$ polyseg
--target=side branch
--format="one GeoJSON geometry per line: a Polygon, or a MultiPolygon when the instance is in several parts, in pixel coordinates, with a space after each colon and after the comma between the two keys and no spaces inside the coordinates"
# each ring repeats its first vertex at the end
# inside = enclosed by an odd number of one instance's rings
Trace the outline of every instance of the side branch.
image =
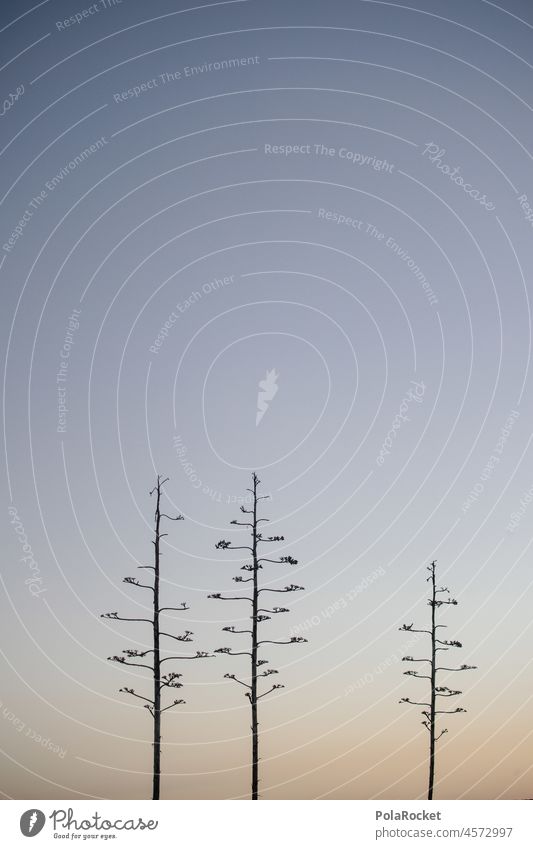
{"type": "Polygon", "coordinates": [[[237,678],[234,674],[226,673],[223,678],[227,678],[236,681],[236,682],[241,684],[245,687],[250,690],[252,689],[250,685],[245,682],[244,682],[237,678]]]}
{"type": "Polygon", "coordinates": [[[216,543],[215,548],[225,550],[245,550],[249,551],[253,554],[253,548],[249,546],[234,546],[228,541],[224,540],[220,540],[220,541],[216,543]]]}
{"type": "Polygon", "coordinates": [[[132,663],[125,660],[125,658],[117,656],[113,656],[108,658],[108,660],[119,663],[124,665],[128,665],[137,667],[142,668],[146,668],[154,672],[154,667],[146,664],[132,663]]]}
{"type": "Polygon", "coordinates": [[[174,700],[174,702],[166,707],[161,709],[159,713],[162,713],[180,704],[186,704],[185,700],[181,699],[177,700],[174,700]]]}
{"type": "Polygon", "coordinates": [[[412,705],[416,705],[428,707],[431,707],[431,704],[427,703],[423,703],[415,702],[411,700],[407,697],[402,697],[399,701],[399,703],[407,703],[412,705]]]}
{"type": "Polygon", "coordinates": [[[160,659],[160,663],[163,663],[167,661],[176,661],[196,659],[209,657],[213,657],[206,652],[198,651],[195,655],[185,656],[171,656],[160,659]]]}
{"type": "Polygon", "coordinates": [[[251,656],[252,653],[246,651],[236,652],[227,647],[223,647],[215,650],[214,649],[214,653],[218,653],[227,654],[234,656],[243,655],[251,656]]]}
{"type": "Polygon", "coordinates": [[[430,635],[431,635],[431,631],[430,630],[420,629],[415,629],[411,623],[411,625],[407,625],[403,624],[399,629],[401,631],[408,631],[414,633],[424,633],[430,635]]]}
{"type": "Polygon", "coordinates": [[[150,585],[146,585],[142,584],[138,581],[132,577],[125,577],[124,579],[123,577],[123,582],[140,588],[146,588],[154,592],[154,587],[150,585]]]}
{"type": "Polygon", "coordinates": [[[223,596],[219,593],[215,593],[207,596],[208,598],[212,598],[222,600],[246,600],[252,602],[252,598],[248,597],[241,596],[237,597],[229,597],[223,596]]]}
{"type": "Polygon", "coordinates": [[[187,642],[192,641],[190,636],[192,632],[186,630],[184,635],[173,635],[166,632],[160,631],[160,635],[169,637],[178,641],[187,642]]]}
{"type": "Polygon", "coordinates": [[[262,694],[257,697],[258,700],[269,694],[275,690],[279,689],[284,688],[284,685],[280,684],[276,684],[271,687],[271,689],[262,694]]]}
{"type": "Polygon", "coordinates": [[[274,644],[278,644],[283,645],[287,644],[296,643],[309,642],[306,638],[296,636],[286,640],[281,641],[271,640],[264,640],[258,641],[257,645],[267,644],[265,643],[274,644]]]}
{"type": "Polygon", "coordinates": [[[133,689],[129,688],[120,688],[118,692],[122,692],[127,693],[141,699],[146,702],[151,703],[149,704],[154,705],[154,702],[150,699],[144,697],[136,693],[133,689]]]}
{"type": "Polygon", "coordinates": [[[111,613],[101,614],[101,618],[105,618],[110,619],[121,621],[146,622],[152,625],[154,624],[152,619],[140,618],[131,618],[121,617],[115,612],[111,613]]]}

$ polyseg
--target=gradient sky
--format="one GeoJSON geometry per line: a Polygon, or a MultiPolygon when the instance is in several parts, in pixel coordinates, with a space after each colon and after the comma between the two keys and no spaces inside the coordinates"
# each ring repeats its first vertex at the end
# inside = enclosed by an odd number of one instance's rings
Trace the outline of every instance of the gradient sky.
{"type": "MultiPolygon", "coordinates": [[[[174,617],[176,629],[194,631],[193,651],[239,642],[219,629],[243,621],[243,606],[206,599],[209,592],[229,590],[241,560],[213,547],[226,536],[254,469],[271,499],[263,509],[299,566],[264,569],[278,587],[294,581],[307,589],[286,599],[291,612],[265,625],[265,635],[301,634],[310,642],[267,652],[285,688],[261,702],[262,792],[265,798],[423,798],[428,740],[417,709],[398,704],[400,697],[423,695],[423,684],[403,677],[402,655],[415,653],[397,628],[404,622],[427,623],[425,566],[436,557],[441,580],[461,603],[442,614],[450,636],[463,642],[456,659],[479,669],[449,678],[468,714],[448,719],[449,733],[439,745],[436,795],[441,798],[523,798],[532,796],[531,556],[533,500],[530,282],[533,270],[531,113],[533,16],[526,0],[424,3],[254,0],[197,4],[128,0],[109,6],[47,0],[35,6],[10,0],[1,5],[3,113],[0,260],[4,419],[2,555],[1,791],[6,798],[144,798],[150,792],[150,716],[117,688],[150,686],[105,657],[147,644],[143,625],[103,622],[100,612],[140,615],[146,598],[120,581],[151,558],[152,485],[158,472],[169,476],[166,505],[187,518],[169,529],[162,562],[166,603],[188,601],[192,610],[174,617]],[[279,389],[257,427],[258,383],[274,368],[279,389]],[[218,70],[208,64],[239,58],[250,62],[218,70]],[[454,169],[478,195],[471,196],[449,174],[454,169]],[[66,28],[61,22],[85,10],[87,15],[66,28]],[[191,77],[185,68],[208,66],[191,77]],[[68,409],[60,423],[59,398],[68,409]]],[[[163,717],[163,798],[245,798],[249,793],[249,709],[240,689],[222,675],[246,671],[239,658],[216,657],[182,667],[185,705],[163,717]]]]}

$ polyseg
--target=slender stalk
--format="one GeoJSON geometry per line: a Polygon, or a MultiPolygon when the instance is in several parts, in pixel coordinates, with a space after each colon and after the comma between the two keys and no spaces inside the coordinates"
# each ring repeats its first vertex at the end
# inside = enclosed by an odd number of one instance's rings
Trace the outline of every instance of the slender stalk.
{"type": "Polygon", "coordinates": [[[252,717],[252,800],[258,800],[258,774],[259,752],[258,725],[257,694],[257,669],[258,637],[258,603],[259,599],[258,586],[258,570],[259,566],[257,554],[257,478],[254,474],[253,481],[252,556],[253,560],[253,591],[252,614],[252,641],[251,664],[251,692],[250,696],[252,717]]]}
{"type": "Polygon", "coordinates": [[[153,624],[154,665],[153,684],[153,775],[153,787],[152,800],[160,800],[161,755],[161,676],[159,602],[160,574],[160,529],[161,513],[160,509],[161,489],[161,482],[159,476],[156,487],[154,559],[153,624]]]}
{"type": "Polygon", "coordinates": [[[415,658],[411,656],[402,657],[402,660],[411,663],[430,663],[429,675],[415,669],[409,669],[403,673],[417,679],[430,680],[430,702],[415,701],[408,697],[401,698],[399,702],[423,707],[422,713],[423,719],[422,723],[429,732],[429,755],[428,800],[433,800],[434,791],[436,754],[436,744],[449,729],[443,728],[437,736],[436,731],[437,716],[449,714],[464,713],[466,709],[459,707],[448,710],[438,709],[441,704],[437,699],[446,699],[461,695],[461,691],[445,686],[437,686],[438,673],[442,671],[460,672],[475,669],[472,665],[462,664],[458,667],[437,666],[437,652],[444,652],[462,648],[462,644],[457,640],[440,639],[437,635],[437,629],[447,627],[446,625],[437,623],[437,612],[444,605],[457,605],[456,599],[450,597],[448,588],[444,587],[437,588],[436,581],[437,561],[433,561],[427,568],[429,575],[427,579],[431,587],[431,595],[427,600],[431,610],[431,629],[415,628],[413,623],[402,625],[399,630],[429,636],[431,643],[430,657],[415,658]]]}
{"type": "Polygon", "coordinates": [[[431,682],[430,707],[429,727],[430,739],[429,772],[428,795],[428,800],[433,800],[433,791],[435,771],[435,722],[436,700],[436,592],[436,587],[435,568],[433,567],[430,574],[431,580],[432,596],[431,603],[431,670],[430,674],[431,682]]]}
{"type": "Polygon", "coordinates": [[[160,607],[160,574],[161,540],[166,534],[161,532],[161,520],[179,521],[184,518],[181,514],[173,517],[161,512],[161,498],[163,486],[169,480],[158,475],[156,485],[150,492],[150,496],[156,495],[156,503],[154,521],[154,558],[153,565],[139,566],[138,568],[152,571],[154,575],[154,584],[142,583],[134,577],[127,577],[122,580],[132,587],[152,592],[153,597],[152,618],[138,617],[124,617],[115,612],[101,614],[104,619],[129,622],[138,622],[150,625],[152,632],[152,647],[143,651],[138,649],[123,649],[124,654],[120,656],[114,655],[108,659],[118,664],[150,670],[153,684],[153,697],[149,699],[136,692],[133,688],[127,687],[121,688],[120,692],[126,693],[145,702],[144,706],[150,713],[153,723],[153,755],[152,800],[160,800],[161,772],[161,719],[162,713],[184,703],[184,699],[175,699],[162,708],[162,689],[174,690],[182,687],[180,680],[182,674],[175,672],[162,674],[162,664],[169,661],[192,660],[213,656],[206,652],[198,651],[192,655],[161,656],[161,637],[171,638],[180,642],[191,642],[191,632],[187,630],[181,636],[160,629],[160,614],[189,610],[184,601],[178,606],[168,606],[160,607]],[[153,656],[153,663],[141,662],[153,656]]]}
{"type": "Polygon", "coordinates": [[[251,545],[233,545],[229,540],[220,540],[215,547],[222,550],[247,551],[252,561],[240,567],[248,577],[238,575],[233,578],[236,583],[253,584],[248,595],[231,595],[212,593],[207,597],[225,601],[245,601],[250,605],[252,626],[249,630],[226,625],[222,630],[237,635],[250,635],[250,650],[241,651],[226,647],[215,649],[215,653],[237,656],[248,656],[251,662],[249,683],[232,673],[227,673],[223,676],[234,681],[246,690],[245,695],[251,707],[252,758],[251,769],[252,800],[259,800],[259,737],[258,704],[259,700],[285,685],[275,684],[265,691],[260,693],[260,684],[263,679],[279,673],[275,668],[260,669],[268,660],[258,657],[260,648],[266,644],[284,645],[307,642],[304,637],[291,637],[285,640],[259,639],[260,624],[280,614],[289,612],[289,608],[268,604],[260,593],[290,593],[303,590],[303,587],[291,583],[282,588],[259,586],[259,570],[264,568],[263,564],[283,566],[296,566],[298,561],[288,555],[277,557],[260,556],[263,546],[284,542],[284,537],[280,535],[266,535],[261,531],[262,523],[270,522],[268,518],[258,516],[260,501],[268,499],[268,495],[258,495],[260,481],[255,472],[252,476],[252,488],[246,490],[252,494],[252,505],[249,509],[242,504],[240,508],[244,521],[233,520],[232,524],[249,530],[251,545]]]}

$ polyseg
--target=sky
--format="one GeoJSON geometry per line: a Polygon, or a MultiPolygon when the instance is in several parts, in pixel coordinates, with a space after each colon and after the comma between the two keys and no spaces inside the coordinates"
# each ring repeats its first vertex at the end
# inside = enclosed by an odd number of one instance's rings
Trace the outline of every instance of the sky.
{"type": "MultiPolygon", "coordinates": [[[[426,790],[428,736],[417,709],[398,702],[425,695],[424,683],[406,678],[401,658],[424,648],[399,629],[403,623],[428,627],[426,565],[436,559],[439,580],[459,603],[442,611],[447,636],[463,643],[454,658],[478,669],[442,676],[442,683],[464,691],[453,703],[468,712],[447,718],[448,733],[438,744],[436,797],[528,799],[532,793],[531,555],[533,503],[530,279],[533,271],[533,175],[530,137],[533,15],[526,0],[402,3],[377,0],[181,2],[9,2],[0,9],[2,99],[0,276],[3,392],[0,748],[3,798],[36,799],[146,798],[151,788],[151,724],[148,712],[118,688],[151,686],[144,672],[115,667],[107,657],[151,644],[145,624],[108,622],[99,614],[146,615],[147,597],[121,580],[152,560],[154,500],[149,495],[158,474],[166,476],[164,510],[186,518],[165,528],[161,591],[168,606],[186,601],[191,610],[168,615],[169,630],[194,632],[190,652],[246,643],[220,629],[247,622],[243,604],[208,599],[212,592],[228,592],[244,558],[214,548],[218,539],[244,540],[231,532],[254,471],[259,473],[269,531],[285,538],[274,554],[295,556],[298,565],[265,567],[260,579],[279,589],[292,582],[306,589],[282,598],[291,611],[264,624],[264,638],[306,637],[300,645],[272,645],[265,658],[278,669],[282,688],[260,702],[261,795],[271,799],[418,799],[426,790]]],[[[242,691],[224,674],[248,674],[242,657],[216,656],[171,667],[182,674],[184,705],[163,714],[163,799],[245,799],[250,793],[249,707],[242,691]]]]}

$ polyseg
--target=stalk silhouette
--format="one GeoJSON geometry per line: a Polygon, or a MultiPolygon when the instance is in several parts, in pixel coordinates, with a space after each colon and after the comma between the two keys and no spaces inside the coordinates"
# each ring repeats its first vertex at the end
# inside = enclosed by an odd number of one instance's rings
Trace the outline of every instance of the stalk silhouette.
{"type": "Polygon", "coordinates": [[[257,670],[269,661],[257,657],[261,645],[268,644],[281,645],[308,641],[302,637],[292,637],[287,640],[279,640],[259,639],[259,624],[271,619],[272,615],[289,612],[288,608],[275,606],[269,607],[261,607],[260,593],[288,593],[303,590],[301,586],[290,584],[280,589],[259,586],[259,571],[263,569],[263,564],[280,564],[297,565],[297,560],[287,555],[276,559],[259,556],[260,547],[267,543],[283,542],[284,536],[264,536],[259,529],[260,524],[271,520],[257,516],[259,502],[270,497],[258,495],[259,480],[255,472],[252,476],[252,488],[246,490],[252,494],[252,509],[247,509],[241,504],[240,511],[249,516],[249,521],[241,522],[234,519],[231,524],[250,529],[251,545],[234,545],[223,539],[216,544],[216,549],[229,550],[244,550],[250,553],[252,562],[242,566],[241,570],[249,573],[249,577],[236,576],[232,579],[238,583],[252,583],[251,596],[224,596],[219,593],[210,594],[209,598],[224,600],[246,600],[251,606],[251,629],[237,629],[233,626],[224,627],[223,630],[234,634],[250,634],[250,651],[235,651],[227,647],[216,649],[215,653],[233,655],[247,655],[251,658],[250,682],[242,681],[233,674],[227,672],[224,677],[233,680],[246,688],[246,695],[251,705],[252,759],[252,800],[258,800],[259,772],[259,738],[258,701],[270,693],[284,686],[276,683],[263,693],[259,693],[259,679],[278,674],[278,670],[271,668],[261,671],[257,670]]]}
{"type": "Polygon", "coordinates": [[[437,686],[437,673],[441,671],[456,672],[476,669],[477,667],[464,664],[456,668],[437,666],[437,652],[443,652],[455,648],[462,648],[462,644],[456,640],[440,640],[437,636],[437,629],[446,628],[446,625],[437,623],[437,612],[442,605],[455,605],[459,603],[453,598],[438,598],[441,594],[450,592],[446,587],[436,588],[436,560],[427,567],[429,574],[427,580],[430,584],[431,597],[427,600],[431,610],[431,626],[429,630],[415,629],[412,624],[408,625],[403,624],[399,630],[429,635],[431,644],[430,651],[430,658],[414,658],[410,656],[403,657],[401,660],[412,663],[429,663],[429,675],[422,674],[416,670],[407,670],[403,674],[417,678],[430,680],[430,702],[415,702],[405,696],[399,702],[422,706],[426,708],[421,712],[424,717],[422,724],[428,729],[430,738],[429,749],[428,801],[433,799],[435,772],[436,743],[449,729],[443,728],[437,736],[436,731],[436,716],[443,714],[465,713],[465,708],[457,707],[452,710],[440,710],[438,699],[449,698],[460,695],[462,691],[452,689],[446,686],[437,686]]]}
{"type": "Polygon", "coordinates": [[[160,607],[160,581],[161,539],[169,534],[161,533],[161,522],[163,518],[173,521],[184,520],[182,515],[173,517],[161,512],[161,499],[162,487],[169,480],[158,475],[156,485],[150,492],[150,496],[156,495],[156,502],[154,520],[154,565],[137,567],[153,571],[153,583],[141,584],[136,578],[127,577],[122,580],[132,586],[149,590],[152,594],[152,618],[132,618],[119,616],[117,612],[102,614],[102,618],[130,622],[141,622],[151,624],[152,634],[152,648],[142,651],[134,649],[123,649],[124,656],[112,656],[107,659],[120,664],[148,669],[152,672],[153,684],[153,699],[148,698],[137,693],[134,689],[125,687],[118,690],[145,701],[144,707],[150,712],[153,719],[153,778],[152,799],[156,800],[160,798],[161,763],[161,713],[186,702],[182,699],[174,699],[168,706],[162,707],[162,692],[165,688],[178,689],[182,687],[180,680],[182,674],[175,672],[162,674],[162,664],[171,661],[198,659],[210,656],[207,652],[198,651],[193,655],[161,657],[161,637],[164,636],[179,642],[192,642],[192,632],[187,630],[180,636],[160,630],[160,615],[165,612],[182,611],[189,609],[185,602],[176,607],[160,607]],[[152,655],[152,664],[141,662],[137,659],[148,658],[152,655]]]}

